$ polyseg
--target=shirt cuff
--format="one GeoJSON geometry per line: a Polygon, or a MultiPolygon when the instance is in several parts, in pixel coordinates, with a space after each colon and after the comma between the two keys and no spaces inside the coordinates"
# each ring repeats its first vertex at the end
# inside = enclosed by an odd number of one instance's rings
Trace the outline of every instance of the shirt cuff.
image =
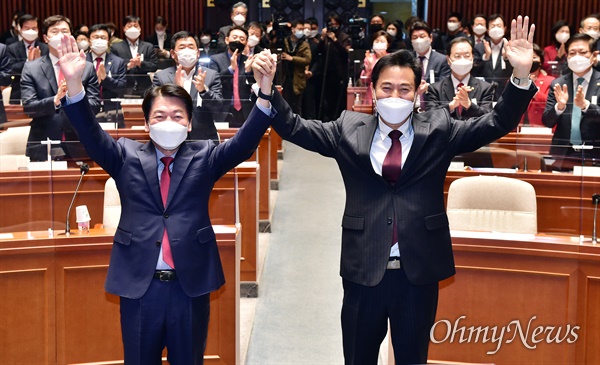
{"type": "Polygon", "coordinates": [[[82,100],[84,98],[85,94],[85,89],[84,89],[77,94],[71,97],[68,95],[68,91],[67,93],[65,99],[66,97],[66,101],[65,105],[73,104],[78,102],[82,100]]]}
{"type": "Polygon", "coordinates": [[[231,74],[234,74],[235,73],[234,69],[230,66],[228,66],[228,69],[231,74]]]}
{"type": "Polygon", "coordinates": [[[554,107],[554,109],[557,115],[559,116],[563,114],[566,109],[566,108],[562,110],[559,110],[557,106],[558,104],[556,103],[554,107]]]}
{"type": "Polygon", "coordinates": [[[583,113],[587,112],[588,109],[591,103],[587,100],[585,100],[585,106],[582,110],[583,113]]]}
{"type": "Polygon", "coordinates": [[[513,80],[513,76],[510,76],[510,82],[516,87],[523,90],[528,90],[530,88],[532,81],[533,80],[529,79],[527,84],[525,85],[517,85],[513,80]]]}

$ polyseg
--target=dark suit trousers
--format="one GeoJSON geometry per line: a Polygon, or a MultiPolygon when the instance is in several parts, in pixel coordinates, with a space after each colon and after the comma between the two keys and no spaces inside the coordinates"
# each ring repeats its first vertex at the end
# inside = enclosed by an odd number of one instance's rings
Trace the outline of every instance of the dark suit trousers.
{"type": "Polygon", "coordinates": [[[438,292],[438,283],[417,287],[409,282],[403,269],[387,270],[381,282],[373,287],[369,287],[343,280],[344,296],[341,316],[345,365],[376,365],[378,361],[378,356],[381,343],[385,337],[388,327],[388,317],[391,328],[391,334],[396,364],[426,364],[430,334],[430,330],[434,322],[437,308],[438,292]]]}
{"type": "Polygon", "coordinates": [[[168,352],[167,359],[171,365],[202,365],[207,336],[210,308],[210,294],[194,298],[187,296],[183,291],[178,280],[163,282],[155,278],[144,295],[139,299],[130,299],[121,297],[120,305],[122,334],[124,349],[124,365],[162,365],[161,356],[162,350],[166,347],[168,352]]]}

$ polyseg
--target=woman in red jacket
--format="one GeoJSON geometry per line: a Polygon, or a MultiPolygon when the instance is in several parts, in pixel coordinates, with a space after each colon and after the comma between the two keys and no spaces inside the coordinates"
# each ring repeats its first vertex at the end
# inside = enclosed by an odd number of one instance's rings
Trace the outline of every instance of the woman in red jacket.
{"type": "Polygon", "coordinates": [[[550,85],[554,77],[547,75],[540,66],[544,64],[545,57],[544,53],[540,47],[534,43],[533,48],[534,53],[533,58],[533,65],[530,73],[530,77],[537,87],[538,91],[533,98],[530,103],[526,113],[523,115],[522,123],[537,126],[543,126],[541,119],[544,111],[549,91],[550,85]]]}

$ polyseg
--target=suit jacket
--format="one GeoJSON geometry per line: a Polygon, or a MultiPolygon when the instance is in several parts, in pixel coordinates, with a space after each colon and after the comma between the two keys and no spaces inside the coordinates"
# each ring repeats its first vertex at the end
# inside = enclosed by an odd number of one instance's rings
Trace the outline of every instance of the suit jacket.
{"type": "MultiPolygon", "coordinates": [[[[449,66],[445,55],[432,50],[430,57],[428,61],[427,68],[423,75],[423,79],[427,82],[431,84],[444,78],[450,76],[451,70],[449,66]],[[435,80],[431,80],[431,69],[434,73],[435,80]]],[[[418,59],[418,54],[414,53],[414,54],[418,59]]]]}
{"type": "Polygon", "coordinates": [[[492,112],[468,121],[454,120],[445,109],[436,109],[413,115],[414,140],[397,183],[393,186],[373,170],[370,155],[371,144],[378,126],[377,117],[345,110],[337,120],[327,123],[304,119],[294,114],[277,92],[272,103],[276,113],[272,125],[281,137],[307,149],[335,159],[343,177],[347,197],[342,223],[341,276],[350,281],[367,286],[377,285],[383,278],[389,258],[395,215],[402,265],[410,282],[416,285],[431,284],[455,274],[448,219],[445,211],[443,187],[448,166],[455,155],[474,150],[501,137],[515,128],[535,91],[535,86],[526,91],[510,85],[492,112]]]}
{"type": "MultiPolygon", "coordinates": [[[[194,76],[200,71],[206,71],[205,84],[207,88],[204,92],[200,94],[193,83],[191,85],[191,95],[193,102],[194,108],[192,120],[192,130],[188,136],[193,140],[207,139],[215,141],[219,140],[214,121],[213,113],[220,113],[223,98],[220,78],[217,72],[211,69],[197,67],[195,71],[194,76]],[[198,98],[201,98],[201,106],[198,106],[198,98]]],[[[153,86],[159,86],[167,84],[174,84],[176,67],[171,67],[155,73],[153,80],[153,86]]]]}
{"type": "MultiPolygon", "coordinates": [[[[452,118],[466,120],[471,118],[480,116],[492,110],[492,103],[494,95],[494,86],[484,81],[479,80],[471,75],[467,86],[471,86],[474,90],[468,93],[469,97],[472,101],[470,109],[463,109],[460,117],[458,114],[458,107],[451,114],[452,118]]],[[[455,89],[451,77],[447,77],[429,86],[426,96],[427,104],[429,108],[444,108],[449,111],[448,105],[455,95],[455,89]]]]}
{"type": "Polygon", "coordinates": [[[548,94],[550,90],[550,86],[552,82],[555,78],[551,76],[542,74],[540,71],[535,82],[535,84],[538,90],[534,97],[531,101],[523,120],[527,115],[527,119],[530,125],[536,125],[543,126],[542,118],[546,105],[548,94]]]}
{"type": "Polygon", "coordinates": [[[272,119],[256,108],[251,113],[249,120],[232,138],[218,145],[209,141],[183,142],[175,157],[166,207],[162,204],[157,169],[157,155],[152,141],[144,144],[124,137],[117,141],[95,124],[93,112],[84,97],[82,101],[63,107],[90,156],[115,180],[120,196],[122,212],[114,239],[105,290],[116,295],[134,299],[140,298],[146,291],[152,281],[159,255],[163,232],[166,226],[179,282],[187,296],[197,297],[218,289],[225,282],[217,245],[208,210],[210,193],[215,182],[228,171],[251,156],[257,147],[272,119]]]}
{"type": "MultiPolygon", "coordinates": [[[[19,104],[21,101],[21,87],[20,83],[22,71],[27,60],[27,53],[23,41],[18,41],[20,42],[13,43],[8,46],[8,52],[11,62],[11,71],[14,77],[11,84],[11,104],[19,104]]],[[[48,44],[36,40],[33,46],[40,48],[41,56],[45,56],[49,54],[48,44]]]]}
{"type": "Polygon", "coordinates": [[[311,54],[310,47],[307,41],[303,39],[296,43],[295,49],[292,46],[291,40],[289,37],[284,39],[285,52],[286,52],[293,57],[293,61],[282,61],[283,79],[282,84],[286,84],[288,81],[293,87],[293,93],[296,95],[301,95],[306,87],[306,81],[305,68],[311,63],[311,54]]]}
{"type": "MultiPolygon", "coordinates": [[[[118,102],[110,101],[114,98],[123,98],[124,96],[127,82],[126,77],[126,63],[122,58],[110,53],[106,53],[104,64],[107,76],[106,77],[99,86],[101,87],[101,99],[102,111],[120,110],[120,106],[118,102]]],[[[96,63],[94,54],[90,52],[86,57],[88,62],[92,63],[95,70],[96,63]]]]}
{"type": "MultiPolygon", "coordinates": [[[[157,58],[152,44],[139,40],[138,47],[138,54],[143,54],[143,60],[140,67],[135,67],[126,71],[127,79],[127,94],[132,95],[143,96],[146,90],[151,87],[152,83],[148,73],[157,71],[157,58]]],[[[127,40],[123,40],[123,42],[114,43],[111,47],[111,53],[123,59],[127,65],[133,57],[127,40]]]]}
{"type": "MultiPolygon", "coordinates": [[[[573,73],[571,72],[552,81],[549,90],[546,106],[542,117],[542,121],[545,126],[551,128],[555,127],[550,153],[558,156],[572,154],[581,156],[581,152],[576,152],[569,148],[564,148],[571,145],[570,141],[571,119],[573,107],[572,101],[574,93],[573,88],[573,73]],[[563,85],[567,85],[569,96],[569,100],[563,113],[559,116],[555,110],[556,99],[553,89],[555,84],[563,85]]],[[[590,103],[588,110],[582,114],[580,122],[580,128],[582,139],[585,144],[598,146],[600,143],[600,106],[590,103]]],[[[593,69],[585,99],[591,102],[592,96],[596,96],[600,99],[600,72],[593,69]]],[[[600,154],[597,147],[592,150],[586,150],[586,156],[600,158],[600,154]]]]}
{"type": "MultiPolygon", "coordinates": [[[[159,57],[157,53],[157,69],[162,70],[175,65],[175,61],[171,58],[169,53],[169,57],[159,57]]],[[[150,36],[146,37],[145,41],[153,45],[155,54],[159,48],[158,37],[154,31],[150,36]]],[[[163,45],[163,49],[167,51],[171,51],[171,44],[172,36],[170,33],[166,33],[166,37],[163,45]]]]}
{"type": "MultiPolygon", "coordinates": [[[[223,103],[221,111],[228,112],[233,99],[233,75],[228,68],[231,64],[229,51],[228,51],[212,55],[208,68],[214,70],[219,74],[222,85],[223,103]]],[[[247,118],[252,107],[252,102],[250,101],[251,93],[251,84],[255,82],[253,76],[252,72],[246,73],[244,71],[244,63],[247,59],[248,56],[240,55],[238,61],[238,66],[240,70],[238,81],[239,94],[242,102],[242,111],[247,118]]]]}
{"type": "MultiPolygon", "coordinates": [[[[8,54],[6,45],[0,43],[0,86],[9,86],[11,82],[11,76],[10,59],[8,54]]],[[[6,116],[5,108],[4,107],[4,103],[0,103],[0,125],[7,121],[6,116]]]]}
{"type": "MultiPolygon", "coordinates": [[[[54,140],[60,140],[64,137],[66,141],[78,141],[77,136],[74,132],[62,108],[55,109],[54,98],[57,93],[58,89],[54,68],[50,57],[46,55],[36,60],[26,63],[23,69],[21,81],[23,105],[24,112],[32,118],[26,153],[33,161],[42,161],[47,159],[47,153],[46,146],[39,143],[47,138],[54,140]]],[[[88,62],[85,67],[83,77],[83,82],[87,98],[92,106],[95,114],[99,111],[98,83],[94,67],[88,62]]],[[[66,143],[62,146],[69,158],[78,156],[70,156],[71,144],[66,143]]]]}
{"type": "MultiPolygon", "coordinates": [[[[498,100],[507,84],[512,73],[513,68],[508,60],[504,60],[505,69],[502,69],[502,46],[494,68],[493,63],[493,58],[491,55],[489,60],[485,61],[482,58],[480,66],[473,75],[484,77],[487,82],[492,83],[497,83],[494,100],[498,100]]],[[[473,53],[478,53],[485,56],[484,44],[479,44],[475,46],[476,51],[473,53]]]]}

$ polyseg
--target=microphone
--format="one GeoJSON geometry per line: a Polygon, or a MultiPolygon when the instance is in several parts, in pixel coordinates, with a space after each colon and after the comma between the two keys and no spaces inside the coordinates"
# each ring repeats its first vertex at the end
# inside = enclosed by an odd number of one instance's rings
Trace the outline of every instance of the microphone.
{"type": "Polygon", "coordinates": [[[598,205],[600,201],[600,194],[594,193],[592,196],[592,201],[594,205],[594,218],[593,222],[592,243],[595,244],[597,243],[596,225],[597,226],[596,220],[597,214],[598,205]]]}
{"type": "Polygon", "coordinates": [[[80,186],[83,178],[85,174],[89,171],[89,165],[86,163],[81,163],[80,168],[80,172],[81,174],[73,196],[67,212],[66,221],[66,226],[64,234],[67,236],[71,235],[70,234],[70,216],[71,210],[78,192],[80,186]]]}

